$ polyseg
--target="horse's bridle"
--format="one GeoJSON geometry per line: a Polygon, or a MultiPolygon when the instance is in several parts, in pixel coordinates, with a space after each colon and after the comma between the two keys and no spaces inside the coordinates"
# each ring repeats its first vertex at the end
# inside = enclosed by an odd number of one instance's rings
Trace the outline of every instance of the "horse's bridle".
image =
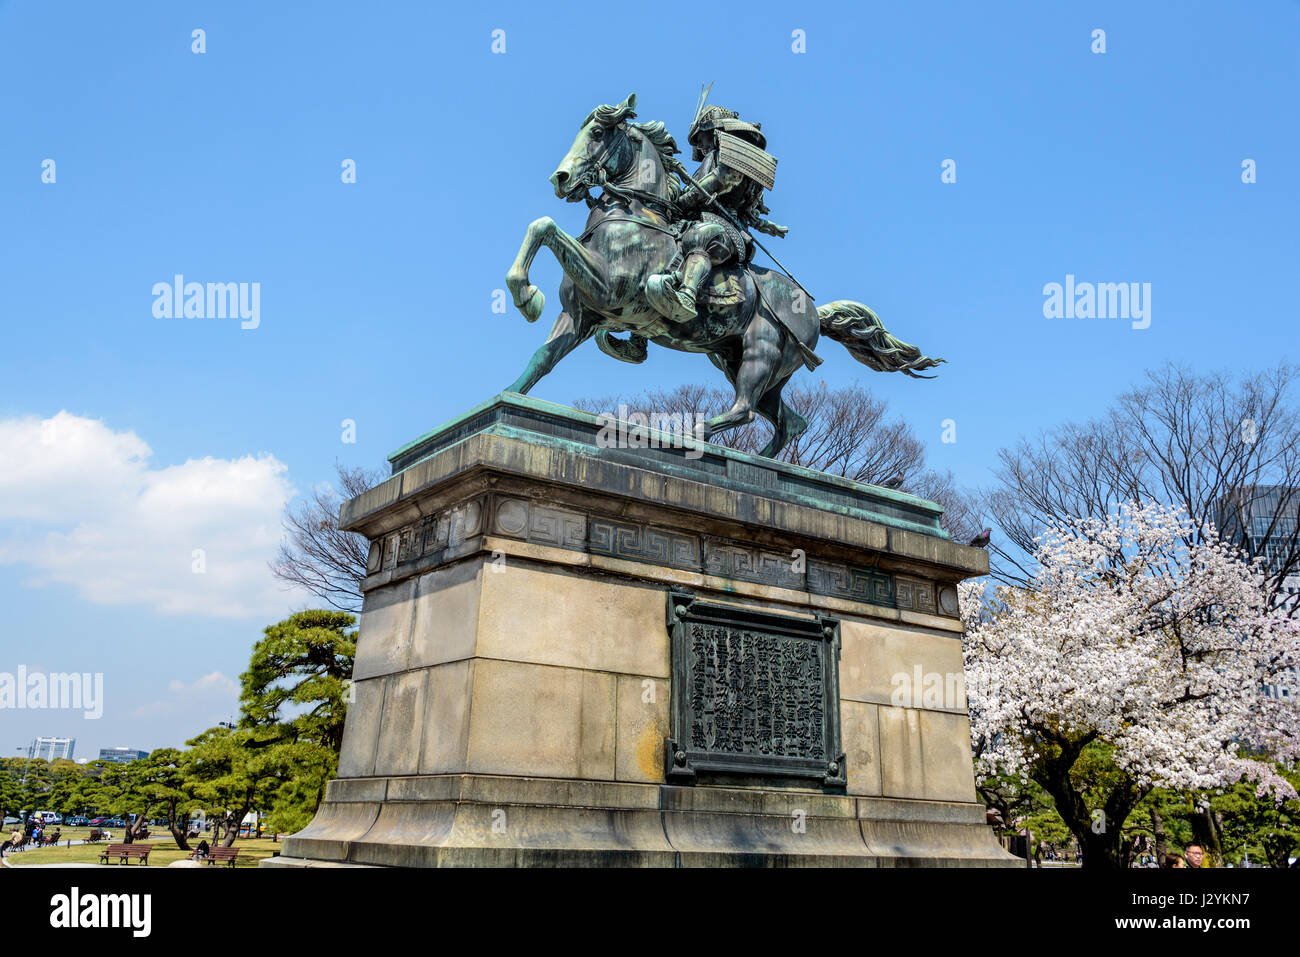
{"type": "MultiPolygon", "coordinates": [[[[645,206],[658,209],[670,220],[680,219],[681,211],[673,202],[643,190],[628,186],[619,186],[611,182],[604,166],[613,148],[613,139],[606,139],[597,153],[589,162],[589,168],[578,181],[589,190],[597,187],[626,202],[635,198],[645,206]]],[[[623,142],[628,143],[633,135],[624,121],[613,127],[603,127],[608,130],[617,130],[623,134],[623,142]]],[[[666,232],[671,232],[646,220],[619,220],[639,222],[666,232]]],[[[588,195],[585,200],[590,210],[598,201],[588,195]]]]}

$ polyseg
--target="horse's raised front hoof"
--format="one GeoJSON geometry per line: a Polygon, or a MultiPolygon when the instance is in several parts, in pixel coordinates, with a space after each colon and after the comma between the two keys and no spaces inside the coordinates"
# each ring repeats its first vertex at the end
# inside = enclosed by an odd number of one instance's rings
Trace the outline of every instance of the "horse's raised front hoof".
{"type": "Polygon", "coordinates": [[[545,303],[544,293],[536,287],[531,285],[523,290],[524,298],[522,304],[518,307],[528,322],[534,322],[542,315],[545,303]]]}

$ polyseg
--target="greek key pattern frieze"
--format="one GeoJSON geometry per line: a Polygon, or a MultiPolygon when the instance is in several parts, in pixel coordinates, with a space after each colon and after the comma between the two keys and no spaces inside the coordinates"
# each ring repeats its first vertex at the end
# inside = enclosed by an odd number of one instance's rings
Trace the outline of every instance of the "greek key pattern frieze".
{"type": "Polygon", "coordinates": [[[697,537],[672,532],[647,525],[623,523],[594,517],[589,520],[588,549],[591,553],[642,561],[672,567],[696,570],[700,569],[700,543],[697,537]]]}
{"type": "Polygon", "coordinates": [[[928,581],[908,576],[897,576],[895,580],[897,608],[904,610],[911,610],[933,614],[937,613],[934,584],[928,581]]]}
{"type": "Polygon", "coordinates": [[[486,533],[525,542],[666,567],[702,572],[717,578],[795,590],[879,606],[957,617],[956,602],[934,582],[914,575],[895,575],[872,567],[825,560],[794,550],[788,553],[721,538],[699,535],[541,503],[533,493],[530,497],[487,493],[441,510],[373,540],[366,569],[372,575],[423,559],[425,568],[443,552],[459,553],[455,547],[486,533]]]}
{"type": "Polygon", "coordinates": [[[805,587],[805,577],[802,571],[802,565],[792,556],[708,538],[704,541],[705,571],[712,575],[757,583],[801,590],[805,587]]]}
{"type": "Polygon", "coordinates": [[[833,563],[809,558],[807,564],[807,591],[814,593],[890,607],[895,607],[893,580],[892,575],[873,569],[841,563],[833,563]]]}

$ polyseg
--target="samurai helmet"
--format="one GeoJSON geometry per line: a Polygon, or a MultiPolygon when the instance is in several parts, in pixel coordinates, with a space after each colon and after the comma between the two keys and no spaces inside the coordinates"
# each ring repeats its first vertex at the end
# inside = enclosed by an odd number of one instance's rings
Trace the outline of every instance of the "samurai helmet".
{"type": "Polygon", "coordinates": [[[766,148],[766,138],[762,132],[760,123],[751,123],[741,120],[736,112],[714,105],[705,105],[712,84],[702,88],[693,120],[687,138],[693,149],[693,159],[697,162],[702,161],[713,132],[719,130],[739,136],[761,148],[766,148]]]}

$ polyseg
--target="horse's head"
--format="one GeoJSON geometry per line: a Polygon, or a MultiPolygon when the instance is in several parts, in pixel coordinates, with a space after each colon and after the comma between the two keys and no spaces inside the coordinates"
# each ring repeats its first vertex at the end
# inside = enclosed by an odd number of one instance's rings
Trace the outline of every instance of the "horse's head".
{"type": "Polygon", "coordinates": [[[585,198],[590,188],[618,178],[631,166],[637,149],[630,141],[625,121],[635,117],[636,94],[632,93],[617,106],[600,105],[586,117],[570,149],[556,170],[549,178],[557,196],[569,202],[576,202],[585,198]]]}

